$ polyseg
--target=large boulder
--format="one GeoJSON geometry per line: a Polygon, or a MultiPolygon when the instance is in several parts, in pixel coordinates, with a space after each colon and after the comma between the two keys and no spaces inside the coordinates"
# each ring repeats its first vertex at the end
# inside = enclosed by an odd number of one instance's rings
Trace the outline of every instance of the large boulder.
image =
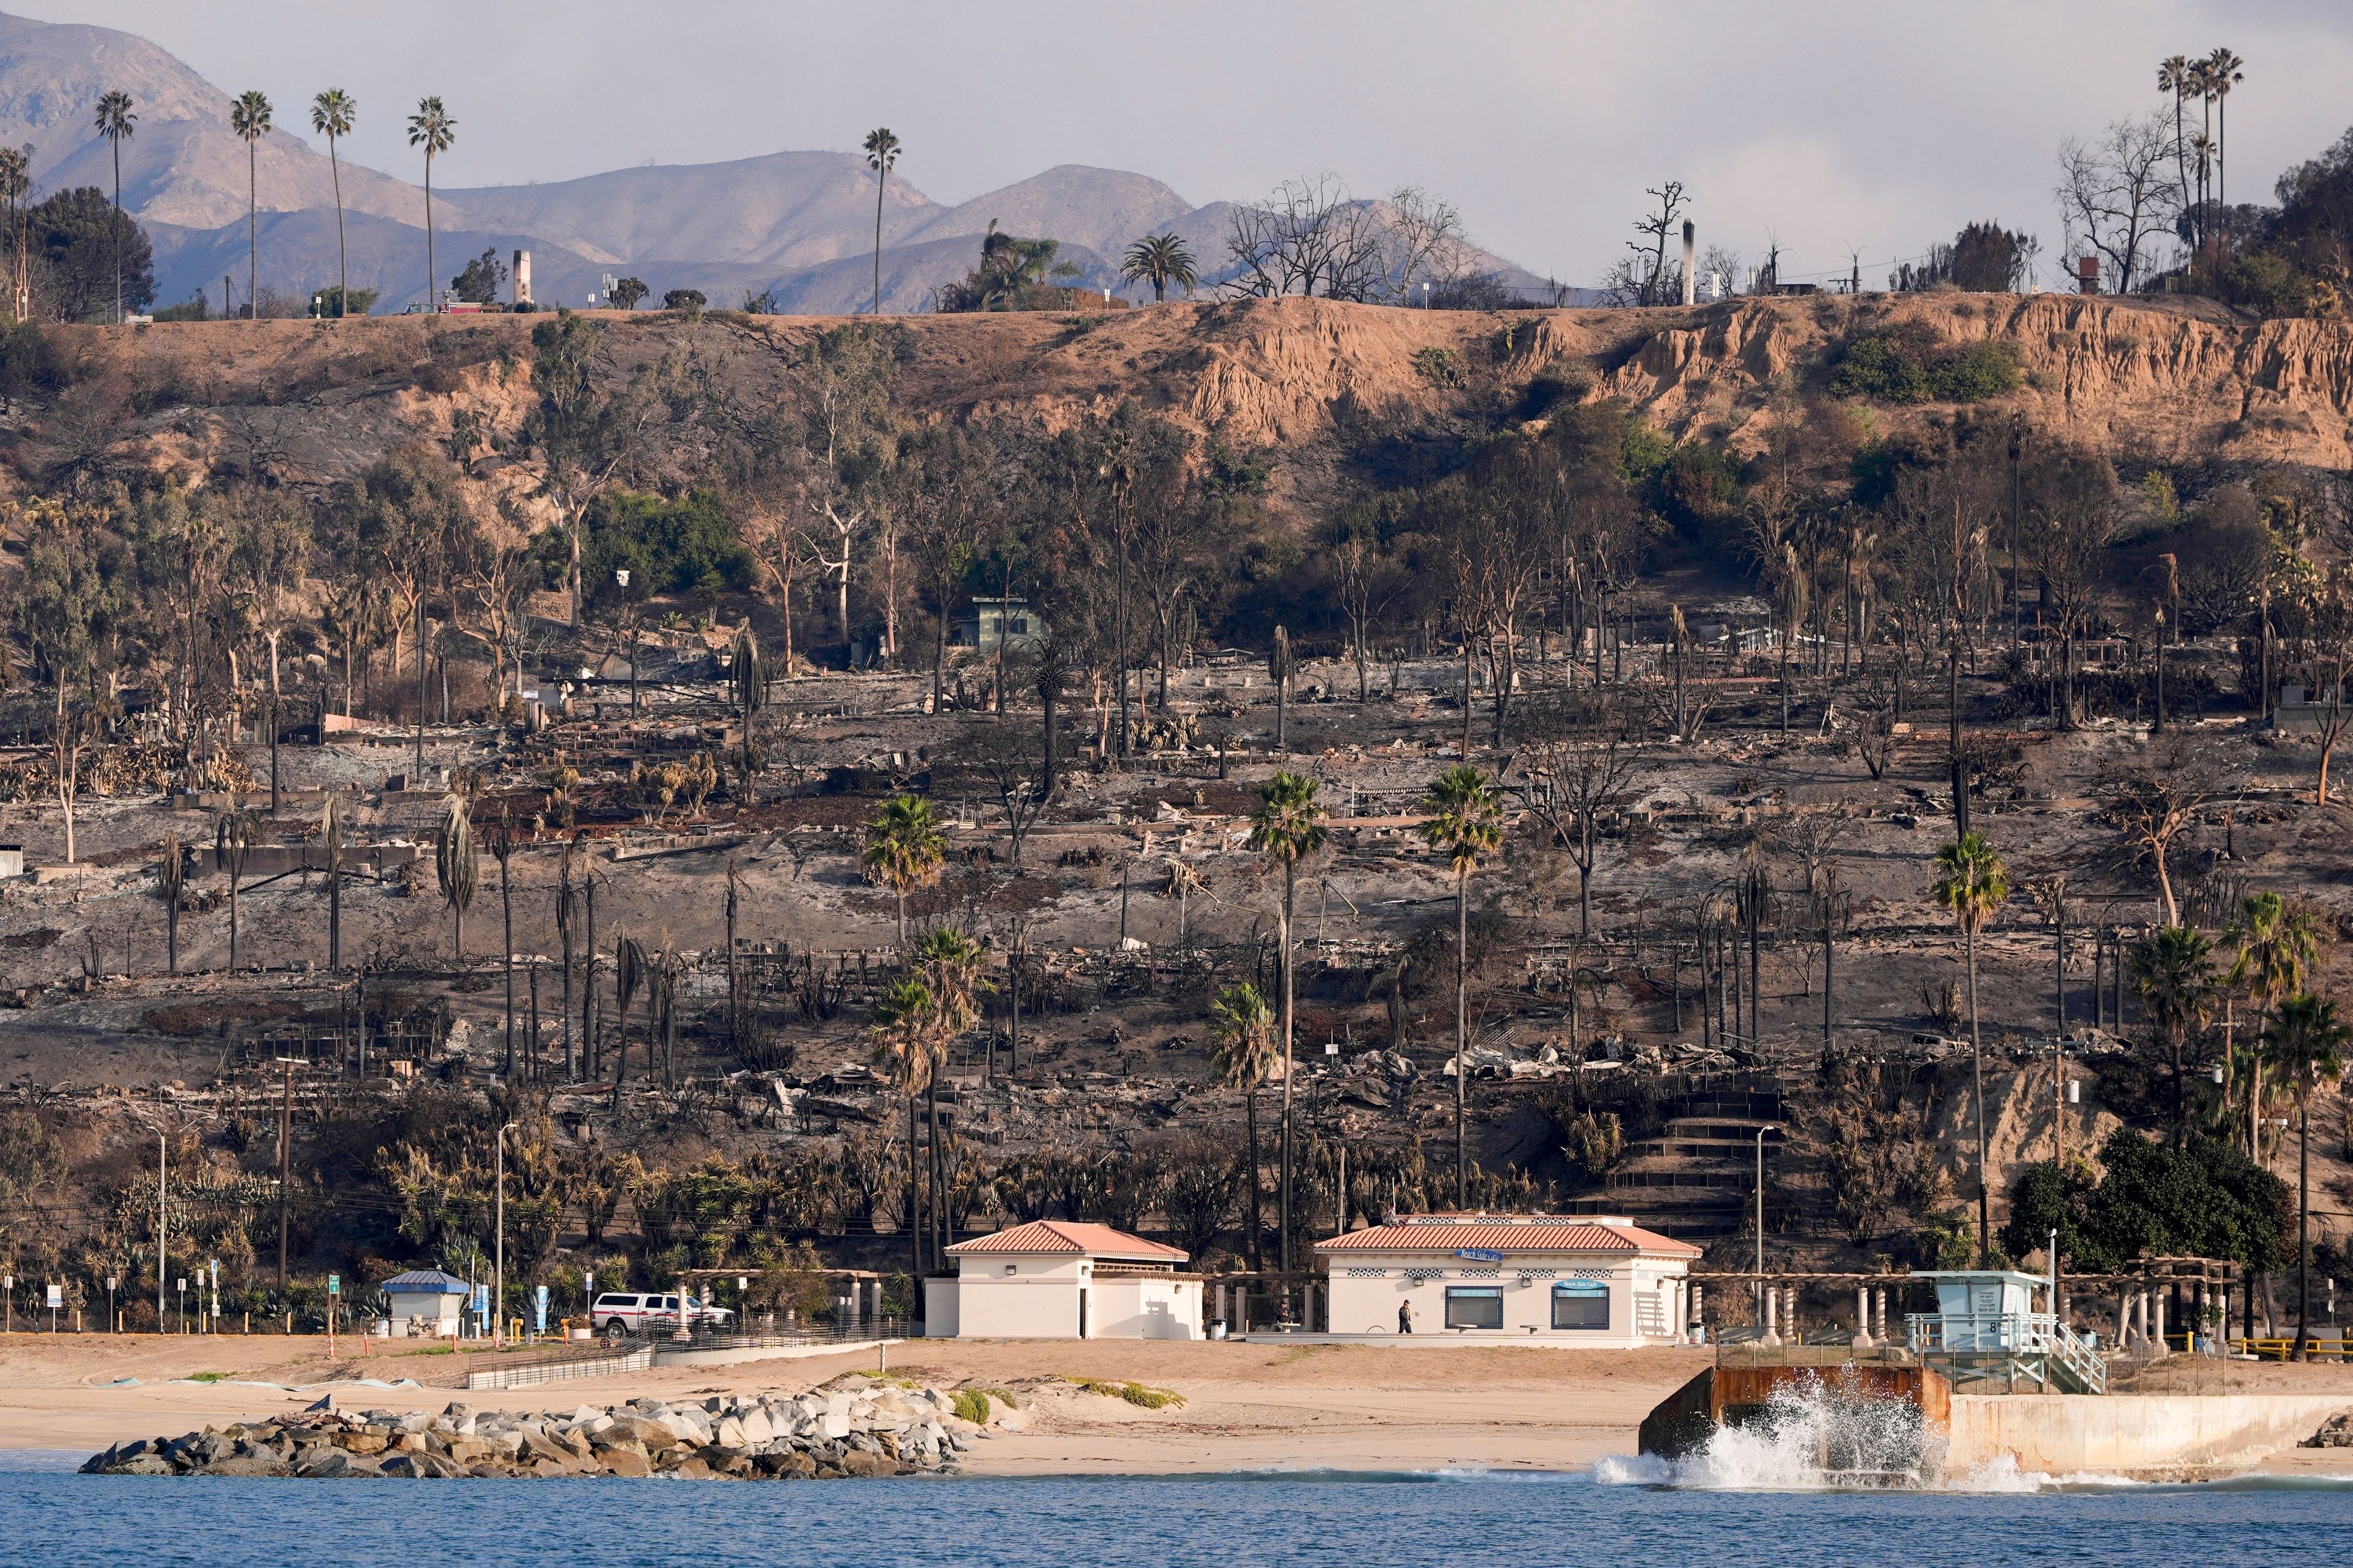
{"type": "Polygon", "coordinates": [[[599,1457],[606,1469],[613,1475],[633,1478],[643,1478],[651,1475],[653,1467],[645,1454],[630,1447],[614,1447],[599,1450],[599,1457]]]}

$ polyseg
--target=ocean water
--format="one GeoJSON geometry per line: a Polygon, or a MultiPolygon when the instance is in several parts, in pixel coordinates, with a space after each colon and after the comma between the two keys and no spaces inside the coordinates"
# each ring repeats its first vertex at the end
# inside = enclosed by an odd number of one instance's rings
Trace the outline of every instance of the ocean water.
{"type": "Polygon", "coordinates": [[[959,1477],[797,1483],[593,1479],[535,1481],[326,1481],[82,1477],[69,1472],[83,1456],[14,1454],[0,1460],[0,1563],[100,1564],[387,1563],[739,1564],[975,1563],[1008,1565],[1344,1563],[1358,1568],[1421,1564],[1705,1563],[2105,1563],[2138,1561],[2316,1564],[2338,1562],[2353,1534],[2353,1486],[2252,1480],[2177,1488],[1999,1474],[1950,1489],[1887,1491],[1728,1483],[1722,1474],[1678,1471],[1648,1460],[1609,1460],[1590,1473],[1458,1472],[1410,1475],[1314,1472],[1157,1478],[991,1479],[959,1477]]]}

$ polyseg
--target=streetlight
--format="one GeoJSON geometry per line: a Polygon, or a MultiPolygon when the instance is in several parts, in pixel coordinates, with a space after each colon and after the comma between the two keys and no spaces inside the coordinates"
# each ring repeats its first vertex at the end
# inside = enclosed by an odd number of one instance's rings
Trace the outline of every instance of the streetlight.
{"type": "Polygon", "coordinates": [[[503,1344],[503,1142],[505,1133],[519,1125],[511,1121],[499,1128],[496,1138],[496,1199],[494,1279],[492,1305],[495,1325],[493,1336],[494,1344],[503,1344]]]}

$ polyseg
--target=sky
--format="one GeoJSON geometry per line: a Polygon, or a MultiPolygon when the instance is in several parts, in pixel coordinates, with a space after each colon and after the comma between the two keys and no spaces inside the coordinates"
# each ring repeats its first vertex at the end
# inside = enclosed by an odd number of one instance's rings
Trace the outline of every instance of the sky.
{"type": "Polygon", "coordinates": [[[396,121],[422,93],[438,93],[459,121],[459,142],[434,172],[448,186],[556,180],[632,164],[721,161],[787,149],[853,149],[869,128],[888,124],[905,144],[899,173],[936,201],[959,202],[1064,163],[1126,169],[1160,178],[1193,203],[1255,197],[1287,177],[1333,171],[1361,196],[1417,184],[1457,205],[1475,241],[1535,272],[1591,285],[1622,251],[1651,186],[1680,179],[1702,239],[1756,260],[1778,240],[1784,280],[1845,272],[1858,250],[1868,280],[1972,220],[1995,220],[2043,239],[2046,282],[2057,282],[2062,229],[2052,190],[2061,139],[2169,105],[2154,89],[2158,59],[2227,45],[2248,61],[2227,110],[2232,196],[2263,200],[2281,168],[2316,154],[2353,124],[2353,4],[2337,0],[2030,0],[1626,4],[1199,0],[1188,6],[765,0],[576,0],[529,7],[504,0],[15,0],[24,15],[118,27],[152,38],[230,93],[257,86],[283,104],[342,85],[362,104],[347,156],[415,180],[396,121]]]}

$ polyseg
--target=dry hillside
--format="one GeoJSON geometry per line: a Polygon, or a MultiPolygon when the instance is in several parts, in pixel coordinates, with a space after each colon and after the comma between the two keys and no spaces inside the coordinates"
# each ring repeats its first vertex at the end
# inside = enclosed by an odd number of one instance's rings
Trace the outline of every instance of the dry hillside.
{"type": "MultiPolygon", "coordinates": [[[[1059,427],[1127,397],[1276,464],[1278,498],[1313,508],[1351,419],[1468,427],[1510,420],[1531,381],[1546,374],[1636,407],[1670,435],[1753,448],[1798,395],[1819,390],[1835,349],[1851,334],[1913,321],[1954,342],[1997,338],[2015,353],[2025,384],[1993,406],[2120,458],[2341,466],[2353,459],[2353,325],[2304,320],[2247,324],[2206,303],[1945,294],[1912,299],[1744,300],[1689,309],[1428,313],[1297,299],[1187,304],[1098,315],[1025,314],[893,319],[889,329],[902,341],[899,399],[917,417],[1059,427]]],[[[407,441],[446,438],[460,416],[501,437],[514,433],[530,405],[530,318],[487,316],[60,329],[71,384],[10,402],[0,432],[19,480],[40,482],[69,472],[166,473],[194,486],[226,472],[309,489],[332,484],[407,441]]],[[[785,395],[803,346],[832,319],[608,313],[610,353],[620,370],[698,346],[749,396],[785,395]]],[[[477,477],[518,501],[533,488],[529,457],[497,453],[477,462],[477,477]]],[[[1864,410],[1883,434],[1949,418],[1949,405],[1864,410]]]]}

